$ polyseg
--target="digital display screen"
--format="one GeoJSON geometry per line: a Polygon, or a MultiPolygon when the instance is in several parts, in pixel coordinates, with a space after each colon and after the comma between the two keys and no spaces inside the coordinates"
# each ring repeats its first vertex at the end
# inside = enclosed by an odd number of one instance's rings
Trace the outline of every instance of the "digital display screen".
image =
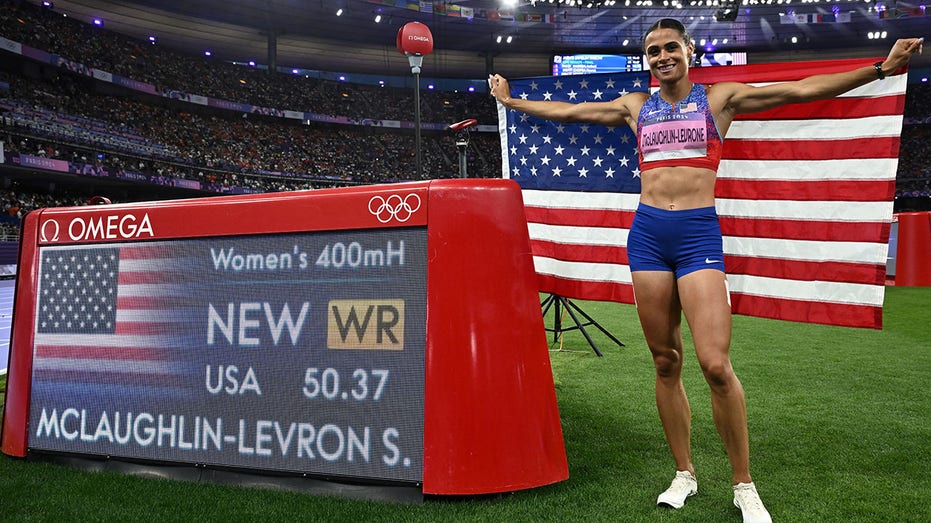
{"type": "Polygon", "coordinates": [[[703,67],[733,65],[747,65],[747,52],[707,52],[701,55],[700,64],[703,67]]]}
{"type": "Polygon", "coordinates": [[[574,55],[554,55],[553,60],[553,76],[576,75],[602,73],[644,71],[642,57],[638,55],[578,54],[574,55]]]}
{"type": "Polygon", "coordinates": [[[32,386],[28,440],[30,448],[120,457],[413,482],[422,480],[426,317],[427,227],[410,227],[101,244],[53,245],[39,247],[32,386]]]}

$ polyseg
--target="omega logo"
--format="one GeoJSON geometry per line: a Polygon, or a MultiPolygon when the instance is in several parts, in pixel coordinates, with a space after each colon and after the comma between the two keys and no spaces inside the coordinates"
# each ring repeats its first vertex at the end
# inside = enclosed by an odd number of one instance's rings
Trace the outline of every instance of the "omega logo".
{"type": "MultiPolygon", "coordinates": [[[[93,240],[135,239],[145,235],[153,238],[154,232],[147,212],[140,218],[133,214],[100,216],[87,218],[81,217],[76,217],[71,220],[66,229],[67,236],[72,241],[93,240]]],[[[57,220],[49,219],[42,223],[40,230],[40,241],[47,242],[56,242],[60,240],[61,227],[57,220]]]]}
{"type": "Polygon", "coordinates": [[[40,229],[40,241],[45,242],[56,242],[59,240],[60,226],[56,220],[47,220],[42,225],[40,229]]]}

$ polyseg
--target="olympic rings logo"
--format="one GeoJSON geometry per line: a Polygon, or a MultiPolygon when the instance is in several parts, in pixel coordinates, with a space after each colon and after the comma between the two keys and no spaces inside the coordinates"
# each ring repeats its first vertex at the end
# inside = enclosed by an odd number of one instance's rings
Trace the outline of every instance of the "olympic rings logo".
{"type": "Polygon", "coordinates": [[[419,196],[413,192],[403,197],[393,194],[385,198],[379,195],[373,196],[368,203],[368,209],[371,214],[377,218],[379,222],[386,224],[393,219],[403,223],[409,220],[413,214],[419,210],[421,205],[421,200],[419,196]]]}

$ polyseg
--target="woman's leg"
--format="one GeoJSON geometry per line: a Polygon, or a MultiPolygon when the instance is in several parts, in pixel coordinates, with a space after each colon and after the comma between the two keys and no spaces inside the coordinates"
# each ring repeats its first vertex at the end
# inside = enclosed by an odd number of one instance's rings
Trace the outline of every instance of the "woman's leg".
{"type": "Polygon", "coordinates": [[[694,340],[697,357],[705,378],[711,389],[713,417],[731,463],[734,483],[751,483],[749,468],[749,448],[745,399],[742,386],[732,368],[729,356],[729,348],[731,337],[731,311],[724,273],[710,268],[693,272],[681,277],[678,282],[680,300],[694,340]]]}
{"type": "Polygon", "coordinates": [[[681,378],[683,352],[681,334],[681,308],[674,273],[661,271],[634,271],[632,275],[638,313],[646,341],[651,351],[656,371],[656,401],[663,428],[678,471],[688,471],[694,474],[690,450],[690,428],[691,412],[681,378]]]}

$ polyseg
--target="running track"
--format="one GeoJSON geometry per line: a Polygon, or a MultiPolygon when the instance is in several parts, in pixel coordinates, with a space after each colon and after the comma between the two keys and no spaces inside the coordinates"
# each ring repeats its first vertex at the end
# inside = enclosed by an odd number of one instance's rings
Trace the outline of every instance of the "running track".
{"type": "Polygon", "coordinates": [[[13,299],[13,295],[15,284],[15,279],[0,279],[0,375],[5,375],[7,372],[9,357],[9,348],[12,317],[13,299]]]}

